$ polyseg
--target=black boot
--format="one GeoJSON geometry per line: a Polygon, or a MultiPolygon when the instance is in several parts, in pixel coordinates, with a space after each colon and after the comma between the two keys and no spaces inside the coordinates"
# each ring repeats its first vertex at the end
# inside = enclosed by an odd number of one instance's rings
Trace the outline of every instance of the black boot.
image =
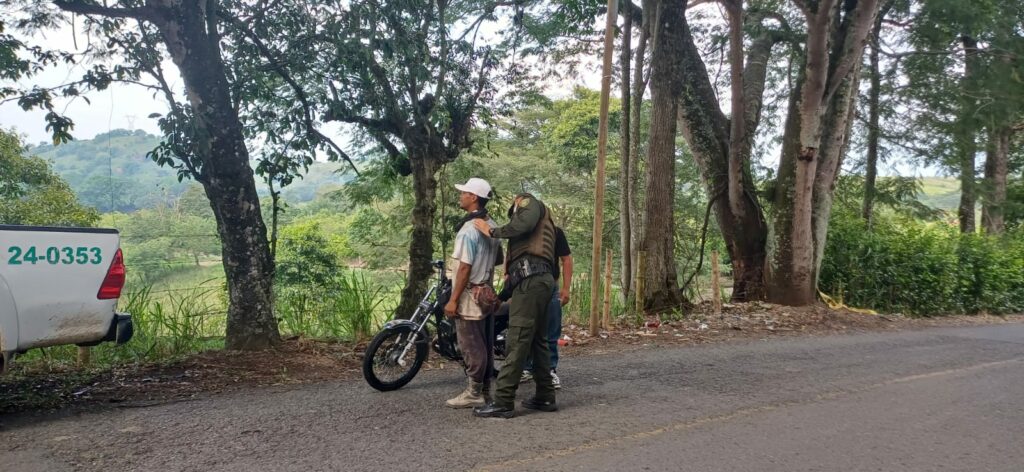
{"type": "Polygon", "coordinates": [[[538,400],[536,396],[535,396],[521,402],[524,408],[546,412],[554,412],[558,410],[555,400],[538,400]]]}
{"type": "Polygon", "coordinates": [[[514,408],[498,406],[493,403],[488,403],[486,406],[474,408],[474,415],[483,418],[502,418],[506,419],[514,417],[515,413],[514,408]]]}

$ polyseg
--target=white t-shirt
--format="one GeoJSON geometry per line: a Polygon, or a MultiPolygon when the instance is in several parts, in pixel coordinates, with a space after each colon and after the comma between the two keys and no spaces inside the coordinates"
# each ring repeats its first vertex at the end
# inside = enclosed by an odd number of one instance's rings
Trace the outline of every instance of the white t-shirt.
{"type": "MultiPolygon", "coordinates": [[[[499,241],[481,233],[471,222],[464,223],[456,237],[452,257],[458,262],[472,264],[469,283],[478,284],[486,282],[492,278],[499,246],[499,241]]],[[[487,222],[490,227],[496,228],[497,224],[488,217],[487,222]]],[[[452,266],[453,270],[458,270],[458,263],[452,266]]]]}
{"type": "MultiPolygon", "coordinates": [[[[499,240],[491,238],[483,234],[470,222],[466,222],[457,234],[452,256],[456,262],[452,267],[454,271],[458,271],[459,263],[471,264],[469,283],[463,291],[458,303],[458,313],[463,319],[472,320],[482,319],[485,315],[472,299],[469,284],[481,284],[492,280],[494,268],[500,244],[499,240]]],[[[487,223],[493,228],[498,226],[492,219],[488,218],[487,223]]]]}

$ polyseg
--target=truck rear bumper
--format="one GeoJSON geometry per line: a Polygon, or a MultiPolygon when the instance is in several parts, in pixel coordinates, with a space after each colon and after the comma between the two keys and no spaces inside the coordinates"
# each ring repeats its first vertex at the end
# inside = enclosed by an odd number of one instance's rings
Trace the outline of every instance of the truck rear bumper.
{"type": "MultiPolygon", "coordinates": [[[[131,315],[126,313],[116,313],[113,324],[114,334],[113,339],[109,339],[118,345],[121,345],[131,340],[134,334],[134,328],[131,315]]],[[[111,335],[108,332],[108,337],[111,335]]]]}
{"type": "Polygon", "coordinates": [[[94,346],[104,342],[113,342],[117,345],[121,345],[131,340],[134,333],[134,328],[132,319],[130,314],[124,313],[116,313],[111,321],[111,325],[106,335],[102,338],[96,341],[87,343],[79,343],[78,346],[94,346]]]}

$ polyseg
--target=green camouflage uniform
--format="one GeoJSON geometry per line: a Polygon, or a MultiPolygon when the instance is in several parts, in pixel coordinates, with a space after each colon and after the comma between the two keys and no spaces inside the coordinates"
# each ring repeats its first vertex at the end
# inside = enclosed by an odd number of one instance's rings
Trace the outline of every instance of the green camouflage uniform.
{"type": "MultiPolygon", "coordinates": [[[[550,371],[550,351],[547,335],[547,309],[555,283],[550,272],[525,278],[515,287],[510,300],[509,325],[506,338],[508,353],[497,380],[493,402],[495,406],[513,408],[516,391],[527,356],[534,358],[534,379],[536,383],[536,399],[543,401],[555,401],[555,392],[550,371]]],[[[554,254],[554,226],[547,208],[532,195],[524,194],[522,199],[516,206],[508,224],[491,230],[491,237],[509,239],[509,265],[510,271],[524,258],[539,264],[546,263],[553,268],[554,254]]]]}

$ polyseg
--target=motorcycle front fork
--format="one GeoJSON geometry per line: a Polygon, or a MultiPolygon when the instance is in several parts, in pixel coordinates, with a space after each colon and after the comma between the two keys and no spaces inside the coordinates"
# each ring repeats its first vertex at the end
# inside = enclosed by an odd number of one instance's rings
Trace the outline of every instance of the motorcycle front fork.
{"type": "Polygon", "coordinates": [[[416,339],[420,336],[426,325],[433,307],[433,304],[429,301],[431,297],[436,290],[436,286],[431,288],[421,301],[413,315],[412,320],[418,320],[416,330],[411,333],[409,341],[405,345],[397,360],[399,365],[406,368],[406,362],[405,357],[414,344],[416,339]]]}

